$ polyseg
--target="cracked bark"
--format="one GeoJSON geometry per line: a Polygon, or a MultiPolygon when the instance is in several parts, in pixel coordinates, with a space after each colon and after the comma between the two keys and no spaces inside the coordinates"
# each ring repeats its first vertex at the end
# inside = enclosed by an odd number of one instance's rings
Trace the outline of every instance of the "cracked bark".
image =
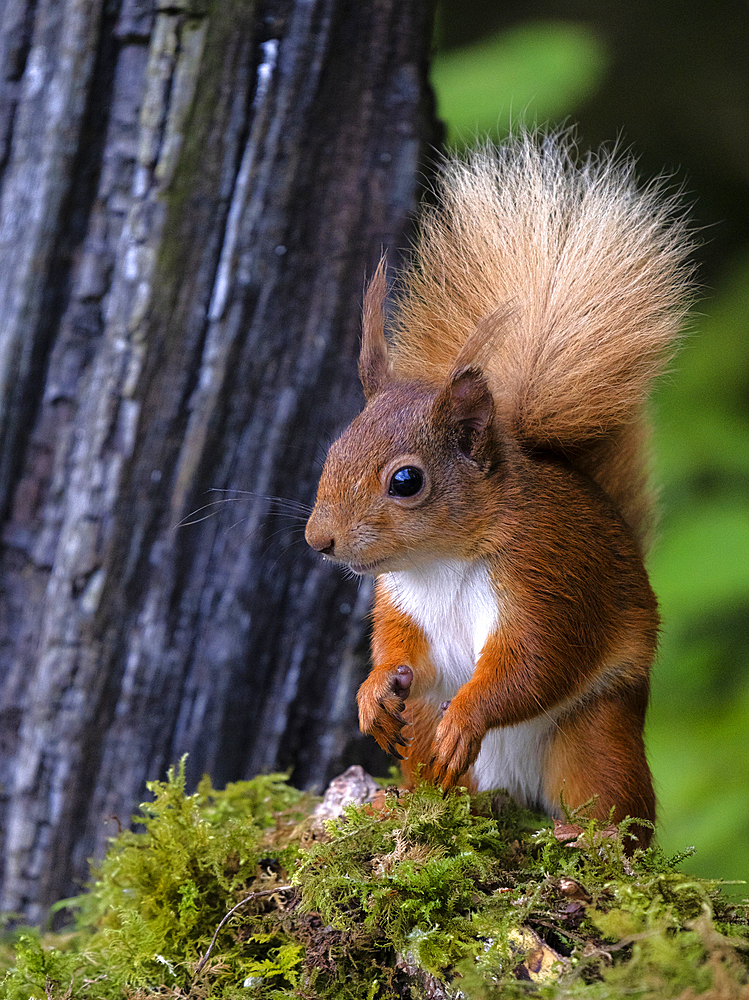
{"type": "Polygon", "coordinates": [[[111,815],[126,821],[151,779],[187,751],[192,779],[207,770],[217,785],[267,769],[290,768],[297,784],[321,784],[348,763],[383,767],[356,729],[354,695],[366,667],[366,618],[370,592],[316,561],[302,541],[303,504],[311,504],[325,444],[361,405],[355,373],[362,283],[385,247],[395,260],[417,201],[417,179],[438,136],[424,70],[430,19],[426,0],[353,4],[340,0],[157,2],[150,0],[0,0],[0,590],[0,796],[4,908],[40,920],[51,901],[78,890],[90,856],[102,853],[111,815]]]}

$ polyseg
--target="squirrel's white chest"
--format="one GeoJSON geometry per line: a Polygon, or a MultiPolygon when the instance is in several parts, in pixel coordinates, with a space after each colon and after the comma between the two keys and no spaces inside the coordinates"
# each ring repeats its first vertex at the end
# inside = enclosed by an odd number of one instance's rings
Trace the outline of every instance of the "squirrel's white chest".
{"type": "Polygon", "coordinates": [[[423,631],[429,643],[431,660],[436,672],[436,684],[432,696],[440,701],[450,700],[462,685],[470,679],[487,638],[499,621],[499,608],[497,594],[491,583],[488,567],[481,561],[440,560],[414,570],[391,572],[381,578],[396,606],[411,617],[423,631]]]}
{"type": "MultiPolygon", "coordinates": [[[[430,657],[436,673],[435,686],[427,697],[438,703],[450,701],[461,687],[470,680],[482,650],[491,632],[501,626],[502,606],[499,594],[492,584],[486,563],[444,560],[416,570],[394,572],[383,575],[382,580],[395,604],[421,627],[429,643],[430,657]]],[[[486,735],[472,771],[478,790],[505,788],[520,802],[531,805],[543,801],[543,761],[548,733],[554,723],[550,714],[545,714],[518,725],[491,730],[486,735]]]]}

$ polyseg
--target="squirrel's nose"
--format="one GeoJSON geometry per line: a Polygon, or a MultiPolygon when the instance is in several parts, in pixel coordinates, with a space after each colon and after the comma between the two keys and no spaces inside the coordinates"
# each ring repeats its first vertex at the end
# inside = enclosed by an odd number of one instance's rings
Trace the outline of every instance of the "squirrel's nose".
{"type": "Polygon", "coordinates": [[[333,555],[335,547],[335,540],[329,532],[322,529],[317,529],[310,519],[305,530],[305,537],[308,544],[315,550],[321,554],[326,555],[333,555]]]}

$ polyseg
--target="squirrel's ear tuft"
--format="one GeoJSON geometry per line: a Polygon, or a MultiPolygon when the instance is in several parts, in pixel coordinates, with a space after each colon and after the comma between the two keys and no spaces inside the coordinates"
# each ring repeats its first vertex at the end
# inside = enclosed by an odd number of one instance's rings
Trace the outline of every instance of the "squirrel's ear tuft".
{"type": "Polygon", "coordinates": [[[383,388],[387,380],[388,370],[388,360],[387,343],[385,338],[383,304],[387,289],[386,280],[386,260],[383,256],[365,292],[363,306],[363,335],[358,367],[359,375],[367,401],[383,388]]]}
{"type": "Polygon", "coordinates": [[[477,458],[477,454],[486,440],[494,412],[494,400],[485,377],[478,368],[472,367],[455,373],[440,394],[437,404],[440,408],[447,406],[450,421],[457,431],[458,448],[468,457],[477,458]]]}

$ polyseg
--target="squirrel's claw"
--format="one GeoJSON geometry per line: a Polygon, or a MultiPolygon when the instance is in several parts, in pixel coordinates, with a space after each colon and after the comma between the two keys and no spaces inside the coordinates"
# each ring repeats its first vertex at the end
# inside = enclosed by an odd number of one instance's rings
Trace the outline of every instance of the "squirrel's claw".
{"type": "Polygon", "coordinates": [[[406,665],[400,665],[393,670],[374,670],[359,688],[358,697],[360,729],[375,738],[380,747],[399,759],[406,759],[397,748],[408,748],[410,741],[403,737],[401,731],[407,722],[402,713],[405,709],[405,698],[408,694],[413,678],[412,668],[406,665]]]}
{"type": "MultiPolygon", "coordinates": [[[[408,758],[397,748],[407,748],[410,744],[410,740],[404,738],[401,732],[397,731],[391,736],[389,744],[385,746],[381,743],[379,744],[392,755],[402,760],[408,758]]],[[[402,726],[406,725],[405,719],[399,714],[393,718],[402,726]]]]}

